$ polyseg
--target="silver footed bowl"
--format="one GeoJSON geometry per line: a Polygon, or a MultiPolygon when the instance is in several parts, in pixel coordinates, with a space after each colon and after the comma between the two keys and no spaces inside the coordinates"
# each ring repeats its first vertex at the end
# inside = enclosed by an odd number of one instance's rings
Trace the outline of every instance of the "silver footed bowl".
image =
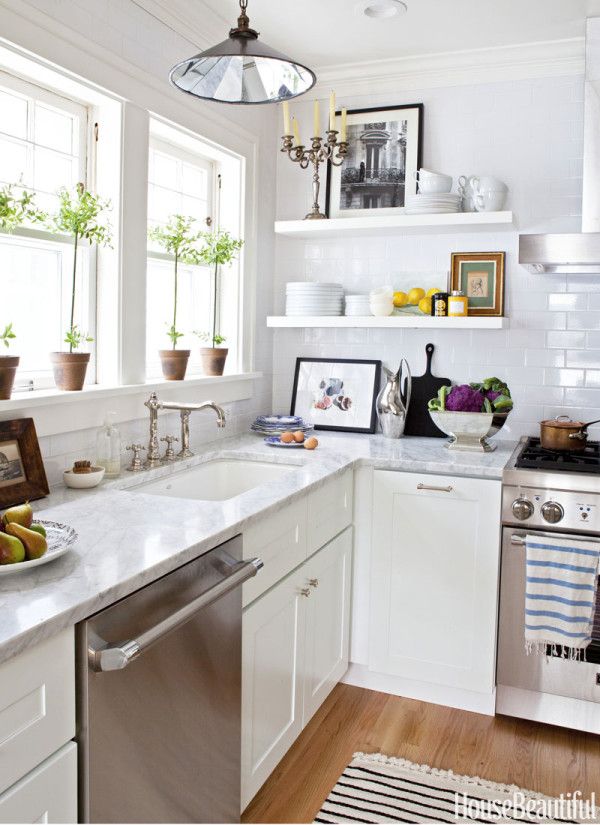
{"type": "Polygon", "coordinates": [[[450,442],[446,445],[448,449],[479,452],[490,452],[496,449],[496,445],[488,443],[487,439],[497,434],[504,425],[511,411],[501,413],[495,412],[491,413],[483,412],[478,413],[446,411],[434,411],[430,410],[429,413],[435,425],[450,437],[450,442]]]}

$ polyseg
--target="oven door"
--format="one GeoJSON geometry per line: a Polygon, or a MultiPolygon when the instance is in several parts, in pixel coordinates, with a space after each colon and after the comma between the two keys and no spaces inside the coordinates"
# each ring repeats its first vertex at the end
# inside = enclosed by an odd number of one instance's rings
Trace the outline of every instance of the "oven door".
{"type": "MultiPolygon", "coordinates": [[[[524,640],[525,592],[525,561],[526,551],[523,541],[527,532],[504,526],[503,532],[498,650],[497,682],[500,694],[500,686],[571,698],[600,704],[600,637],[588,647],[587,654],[588,661],[572,661],[554,656],[526,655],[524,640]]],[[[560,533],[545,533],[536,530],[529,533],[541,537],[561,538],[560,533]]],[[[600,604],[596,609],[596,634],[599,630],[600,610],[600,604]]],[[[505,712],[502,708],[498,707],[499,712],[505,712]]],[[[563,537],[572,539],[572,535],[563,537]]]]}

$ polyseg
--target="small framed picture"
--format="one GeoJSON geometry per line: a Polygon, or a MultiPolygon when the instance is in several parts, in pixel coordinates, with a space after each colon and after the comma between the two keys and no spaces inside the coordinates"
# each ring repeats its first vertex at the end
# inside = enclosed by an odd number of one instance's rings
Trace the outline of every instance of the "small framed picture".
{"type": "Polygon", "coordinates": [[[33,419],[27,418],[0,422],[0,509],[48,496],[49,490],[33,419]]]}
{"type": "Polygon", "coordinates": [[[376,415],[375,403],[380,383],[381,361],[341,359],[297,358],[291,409],[291,415],[299,415],[314,425],[315,429],[362,433],[375,433],[376,415]]]}
{"type": "Polygon", "coordinates": [[[348,152],[341,166],[327,165],[326,212],[329,218],[400,214],[405,207],[405,194],[416,194],[417,188],[415,173],[421,166],[423,119],[424,104],[405,105],[352,110],[347,113],[347,130],[348,152]]]}
{"type": "Polygon", "coordinates": [[[451,290],[461,290],[468,299],[469,314],[473,316],[502,316],[504,312],[504,286],[505,252],[489,252],[485,253],[453,253],[451,269],[451,290]]]}

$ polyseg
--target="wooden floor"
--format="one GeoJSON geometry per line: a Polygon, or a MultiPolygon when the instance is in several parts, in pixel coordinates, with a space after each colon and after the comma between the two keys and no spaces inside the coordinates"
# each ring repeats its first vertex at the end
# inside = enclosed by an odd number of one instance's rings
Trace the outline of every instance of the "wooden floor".
{"type": "Polygon", "coordinates": [[[246,810],[241,821],[247,823],[311,823],[324,800],[355,751],[379,752],[463,774],[474,775],[555,796],[581,789],[585,798],[594,790],[600,800],[600,737],[506,717],[489,717],[339,684],[246,810]]]}

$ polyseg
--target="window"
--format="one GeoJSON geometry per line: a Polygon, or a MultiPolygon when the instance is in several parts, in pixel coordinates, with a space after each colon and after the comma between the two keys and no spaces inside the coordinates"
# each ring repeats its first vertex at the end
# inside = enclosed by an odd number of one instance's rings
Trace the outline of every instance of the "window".
{"type": "MultiPolygon", "coordinates": [[[[56,192],[61,186],[74,187],[78,181],[87,181],[87,111],[85,107],[37,86],[0,72],[0,186],[13,183],[36,192],[36,205],[49,212],[55,211],[57,204],[56,192]]],[[[11,295],[0,311],[0,327],[12,321],[17,337],[13,351],[22,357],[17,382],[32,381],[36,387],[52,385],[49,352],[60,350],[68,324],[71,283],[72,247],[70,241],[41,230],[18,228],[13,235],[0,234],[0,280],[2,296],[11,295]]],[[[84,244],[79,259],[77,309],[80,325],[93,335],[95,314],[93,257],[84,244]]]]}
{"type": "MultiPolygon", "coordinates": [[[[148,225],[154,226],[166,223],[170,216],[177,214],[196,218],[198,230],[208,229],[206,219],[212,217],[215,164],[203,156],[161,140],[151,138],[149,155],[148,196],[148,225]]],[[[156,378],[162,375],[158,350],[171,347],[167,332],[173,321],[174,266],[172,257],[164,253],[158,245],[149,242],[147,278],[147,377],[156,378]]],[[[177,329],[185,335],[178,342],[178,349],[191,349],[192,353],[187,374],[198,374],[200,370],[198,351],[200,341],[192,332],[209,330],[212,310],[211,272],[208,268],[180,264],[178,270],[177,329]]]]}

